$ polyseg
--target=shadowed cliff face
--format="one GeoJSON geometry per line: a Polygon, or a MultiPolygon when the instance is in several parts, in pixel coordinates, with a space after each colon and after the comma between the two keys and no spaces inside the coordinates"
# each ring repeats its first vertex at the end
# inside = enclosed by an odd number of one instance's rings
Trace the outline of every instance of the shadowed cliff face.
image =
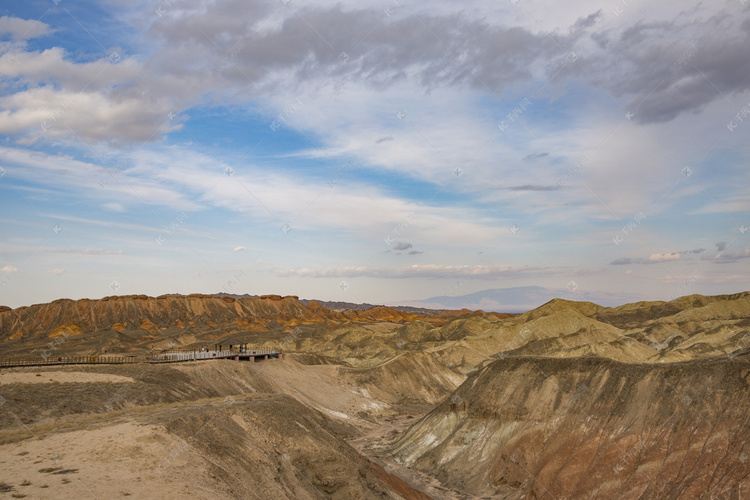
{"type": "Polygon", "coordinates": [[[750,493],[750,361],[741,355],[732,360],[709,361],[653,365],[625,364],[599,358],[577,359],[510,358],[495,361],[470,377],[447,399],[395,441],[385,446],[374,446],[372,451],[388,454],[400,462],[437,475],[446,485],[477,495],[497,495],[510,498],[688,498],[743,497],[750,493]]]}

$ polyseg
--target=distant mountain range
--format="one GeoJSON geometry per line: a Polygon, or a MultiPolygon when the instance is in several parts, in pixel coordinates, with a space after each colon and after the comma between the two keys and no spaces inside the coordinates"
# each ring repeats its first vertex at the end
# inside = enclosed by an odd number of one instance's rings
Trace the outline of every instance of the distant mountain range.
{"type": "Polygon", "coordinates": [[[455,296],[437,296],[422,300],[410,301],[401,301],[402,305],[419,308],[455,310],[460,309],[479,310],[512,313],[519,313],[531,310],[555,298],[559,298],[577,301],[588,301],[607,307],[613,307],[633,302],[644,300],[643,296],[633,294],[621,293],[571,291],[567,289],[557,289],[534,286],[489,289],[465,295],[455,296]]]}
{"type": "MultiPolygon", "coordinates": [[[[481,309],[487,312],[520,313],[531,310],[555,298],[577,301],[589,301],[605,307],[614,307],[628,303],[655,299],[634,294],[603,292],[599,291],[587,292],[576,290],[548,288],[535,286],[516,287],[489,289],[469,294],[457,296],[438,296],[420,300],[406,300],[386,305],[404,313],[431,316],[443,311],[468,309],[473,311],[481,309]]],[[[384,304],[356,303],[337,301],[326,301],[314,299],[299,299],[300,304],[307,305],[314,300],[319,304],[335,311],[364,311],[384,304]]],[[[257,297],[256,295],[219,293],[236,299],[257,297]]]]}
{"type": "MultiPolygon", "coordinates": [[[[340,301],[328,301],[312,299],[298,299],[302,305],[308,306],[311,302],[315,302],[322,306],[337,312],[346,311],[366,311],[376,307],[387,307],[383,304],[355,303],[340,301]]],[[[396,305],[391,307],[396,310],[410,314],[425,316],[434,316],[446,309],[444,308],[413,306],[406,305],[402,306],[396,305]]],[[[217,296],[228,296],[236,299],[245,298],[255,298],[259,295],[218,293],[217,296]]]]}

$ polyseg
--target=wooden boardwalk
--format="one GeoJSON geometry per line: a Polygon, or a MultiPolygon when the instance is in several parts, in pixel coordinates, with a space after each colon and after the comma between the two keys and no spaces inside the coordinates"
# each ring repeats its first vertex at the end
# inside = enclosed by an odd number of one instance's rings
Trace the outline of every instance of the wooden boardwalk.
{"type": "Polygon", "coordinates": [[[240,350],[235,349],[231,350],[210,350],[206,351],[172,350],[167,350],[149,355],[113,355],[79,356],[40,356],[36,358],[0,358],[0,368],[8,367],[62,365],[102,364],[170,363],[219,359],[232,359],[238,361],[253,361],[275,358],[279,359],[283,358],[283,354],[280,350],[272,349],[248,349],[240,350]]]}

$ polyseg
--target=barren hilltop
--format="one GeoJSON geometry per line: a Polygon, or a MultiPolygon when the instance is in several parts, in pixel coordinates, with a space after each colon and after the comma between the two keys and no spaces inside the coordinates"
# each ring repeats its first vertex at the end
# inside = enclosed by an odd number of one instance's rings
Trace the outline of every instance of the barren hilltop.
{"type": "Polygon", "coordinates": [[[445,498],[743,498],[750,494],[750,414],[750,292],[712,297],[693,295],[666,302],[643,302],[614,307],[556,299],[518,316],[467,310],[421,315],[386,307],[339,311],[292,296],[235,297],[206,295],[124,296],[92,300],[66,300],[0,311],[0,358],[138,356],[162,350],[193,351],[230,341],[280,350],[285,357],[252,363],[227,359],[178,363],[90,364],[5,368],[0,371],[0,490],[33,498],[95,498],[125,496],[140,498],[445,498]]]}

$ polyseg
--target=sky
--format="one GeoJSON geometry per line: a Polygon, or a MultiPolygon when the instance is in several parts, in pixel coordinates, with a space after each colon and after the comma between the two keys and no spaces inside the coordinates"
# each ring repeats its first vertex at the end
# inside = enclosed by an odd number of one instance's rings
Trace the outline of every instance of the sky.
{"type": "Polygon", "coordinates": [[[609,0],[460,2],[388,0],[348,2],[289,0],[104,1],[30,0],[0,6],[0,304],[15,307],[59,299],[132,294],[198,293],[279,294],[329,300],[393,304],[430,297],[463,295],[493,288],[538,286],[569,291],[573,298],[599,292],[624,298],[670,300],[681,295],[738,293],[750,286],[750,0],[684,1],[609,0]]]}

